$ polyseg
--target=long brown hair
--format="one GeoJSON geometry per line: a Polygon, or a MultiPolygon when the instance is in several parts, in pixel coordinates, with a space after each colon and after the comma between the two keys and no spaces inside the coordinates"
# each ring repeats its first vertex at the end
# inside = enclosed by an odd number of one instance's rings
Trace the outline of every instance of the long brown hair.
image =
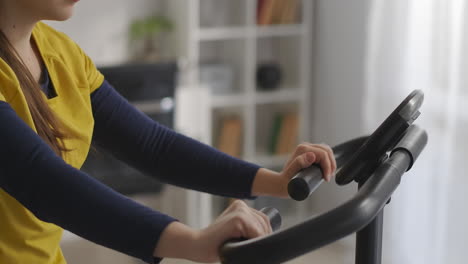
{"type": "Polygon", "coordinates": [[[38,135],[48,144],[57,155],[61,156],[65,152],[70,150],[65,147],[63,140],[67,137],[63,125],[51,110],[44,98],[40,87],[29,70],[25,65],[23,61],[14,47],[3,32],[0,29],[0,56],[11,68],[15,73],[27,102],[38,135]]]}

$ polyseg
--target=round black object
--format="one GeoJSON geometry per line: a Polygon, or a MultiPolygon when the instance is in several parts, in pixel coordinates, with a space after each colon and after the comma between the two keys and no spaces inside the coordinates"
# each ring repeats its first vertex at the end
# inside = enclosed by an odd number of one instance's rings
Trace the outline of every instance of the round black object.
{"type": "Polygon", "coordinates": [[[257,87],[262,90],[272,90],[278,88],[278,87],[281,82],[282,77],[282,73],[280,68],[278,64],[274,63],[265,63],[257,66],[256,79],[257,87]]]}

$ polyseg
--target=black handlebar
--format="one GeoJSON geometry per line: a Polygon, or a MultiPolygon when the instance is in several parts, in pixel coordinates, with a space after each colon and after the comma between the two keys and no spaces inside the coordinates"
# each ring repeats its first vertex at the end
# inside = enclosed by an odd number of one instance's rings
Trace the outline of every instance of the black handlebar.
{"type": "MultiPolygon", "coordinates": [[[[390,157],[380,164],[373,174],[362,186],[352,199],[340,206],[324,214],[311,218],[307,221],[264,237],[238,242],[225,244],[220,251],[221,261],[225,264],[263,264],[281,263],[326,245],[362,229],[374,219],[387,202],[399,184],[402,176],[412,165],[423,149],[427,142],[427,133],[419,127],[412,125],[396,146],[390,157]]],[[[355,147],[360,145],[365,138],[360,138],[338,146],[335,154],[337,158],[346,161],[347,155],[339,156],[340,153],[350,153],[355,147]]]]}
{"type": "MultiPolygon", "coordinates": [[[[306,221],[289,228],[274,233],[264,237],[237,242],[227,243],[220,250],[220,257],[223,264],[264,264],[281,263],[321,247],[363,229],[378,215],[382,216],[381,211],[399,184],[402,176],[413,164],[427,143],[427,135],[424,130],[412,124],[419,115],[419,110],[424,98],[422,91],[416,90],[411,93],[369,137],[362,137],[344,143],[333,148],[338,167],[336,181],[340,185],[346,184],[354,180],[358,182],[360,187],[356,195],[350,200],[338,207],[324,214],[313,217],[306,221]]],[[[291,180],[288,186],[288,190],[291,197],[297,200],[303,200],[323,182],[321,169],[317,166],[312,166],[302,171],[291,180]]]]}
{"type": "MultiPolygon", "coordinates": [[[[295,176],[291,179],[288,185],[288,192],[291,198],[297,201],[301,201],[306,199],[312,192],[314,192],[323,181],[323,173],[319,165],[314,164],[308,168],[302,170],[295,176]]],[[[340,168],[345,162],[369,137],[360,137],[336,146],[332,148],[333,150],[337,165],[337,168],[340,168]]]]}
{"type": "Polygon", "coordinates": [[[270,207],[266,207],[259,210],[262,212],[266,215],[267,215],[270,221],[270,225],[271,225],[273,231],[278,231],[282,224],[282,219],[280,214],[278,210],[274,208],[270,207]]]}
{"type": "Polygon", "coordinates": [[[291,198],[297,201],[302,201],[306,199],[309,195],[317,189],[324,180],[322,175],[324,175],[319,165],[314,164],[308,168],[302,170],[295,176],[291,179],[288,185],[288,192],[291,198]]]}
{"type": "Polygon", "coordinates": [[[344,185],[349,183],[354,180],[358,182],[366,180],[375,170],[380,163],[382,158],[385,158],[386,154],[402,137],[413,122],[418,118],[420,114],[419,110],[424,100],[424,93],[420,90],[414,90],[411,94],[410,93],[370,136],[368,140],[364,143],[341,169],[336,175],[335,180],[337,184],[344,185]]]}
{"type": "MultiPolygon", "coordinates": [[[[419,109],[424,101],[424,94],[419,90],[415,90],[402,101],[399,105],[370,136],[356,139],[337,146],[333,148],[339,169],[336,175],[336,182],[340,185],[347,184],[353,180],[360,181],[365,181],[375,170],[387,156],[386,152],[392,148],[402,137],[413,122],[420,114],[419,109]]],[[[323,181],[323,173],[318,165],[312,165],[312,166],[299,172],[289,183],[288,190],[290,197],[298,201],[306,199],[323,181]]]]}

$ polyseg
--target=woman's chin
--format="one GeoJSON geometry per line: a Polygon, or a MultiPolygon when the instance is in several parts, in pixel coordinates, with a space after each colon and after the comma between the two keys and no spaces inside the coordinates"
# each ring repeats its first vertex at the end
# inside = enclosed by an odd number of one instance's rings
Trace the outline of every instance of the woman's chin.
{"type": "Polygon", "coordinates": [[[49,15],[48,18],[44,19],[45,20],[61,21],[65,21],[71,18],[73,14],[73,7],[69,8],[66,9],[68,10],[65,10],[63,9],[59,11],[49,15]]]}

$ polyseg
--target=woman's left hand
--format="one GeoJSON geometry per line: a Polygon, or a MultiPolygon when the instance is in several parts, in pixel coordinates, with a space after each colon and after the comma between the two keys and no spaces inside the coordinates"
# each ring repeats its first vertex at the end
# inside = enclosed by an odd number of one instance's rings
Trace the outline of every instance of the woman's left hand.
{"type": "Polygon", "coordinates": [[[303,143],[298,145],[293,153],[289,159],[284,166],[284,167],[280,174],[289,181],[293,177],[301,170],[310,166],[315,163],[320,165],[323,173],[323,178],[328,182],[330,181],[337,167],[333,152],[333,151],[329,146],[324,144],[319,144],[303,143]]]}
{"type": "Polygon", "coordinates": [[[252,192],[252,196],[265,195],[284,198],[288,197],[287,186],[290,179],[296,175],[299,171],[312,165],[313,164],[319,164],[323,172],[323,177],[327,182],[331,181],[337,166],[332,149],[328,145],[322,144],[301,143],[303,144],[298,145],[284,166],[281,172],[277,172],[262,168],[258,171],[253,183],[252,192]]]}

